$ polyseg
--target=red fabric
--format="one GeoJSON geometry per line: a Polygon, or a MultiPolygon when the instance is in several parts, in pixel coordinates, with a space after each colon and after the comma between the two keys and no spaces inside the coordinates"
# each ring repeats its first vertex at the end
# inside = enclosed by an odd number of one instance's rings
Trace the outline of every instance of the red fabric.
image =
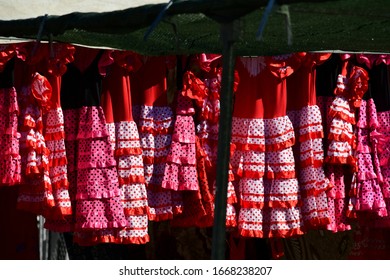
{"type": "Polygon", "coordinates": [[[315,67],[326,61],[331,55],[331,53],[307,53],[303,60],[300,68],[296,71],[291,76],[287,78],[288,102],[287,106],[288,110],[298,110],[305,106],[312,105],[316,105],[316,83],[315,85],[316,76],[315,67]]]}
{"type": "Polygon", "coordinates": [[[143,63],[142,67],[131,76],[131,92],[140,99],[136,104],[140,104],[150,106],[168,106],[167,95],[167,72],[171,69],[174,64],[174,61],[172,57],[162,56],[151,57],[143,56],[142,59],[143,63]]]}
{"type": "Polygon", "coordinates": [[[286,115],[287,99],[287,93],[286,78],[294,72],[300,65],[303,54],[292,54],[291,56],[281,57],[267,57],[245,58],[238,58],[236,62],[236,68],[240,81],[237,87],[236,97],[233,116],[244,118],[262,118],[269,119],[284,116],[286,115]]]}

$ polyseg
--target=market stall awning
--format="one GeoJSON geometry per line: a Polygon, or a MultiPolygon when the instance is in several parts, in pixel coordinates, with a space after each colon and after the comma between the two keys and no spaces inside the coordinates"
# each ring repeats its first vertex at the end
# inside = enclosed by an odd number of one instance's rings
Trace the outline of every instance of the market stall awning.
{"type": "Polygon", "coordinates": [[[222,52],[218,21],[228,21],[234,18],[240,18],[240,39],[236,45],[236,53],[244,55],[260,55],[298,51],[309,51],[332,50],[376,52],[389,52],[390,24],[390,0],[348,0],[318,1],[279,0],[270,16],[264,31],[263,41],[256,41],[256,34],[266,5],[268,0],[229,0],[223,1],[211,0],[177,0],[170,6],[162,20],[151,34],[148,40],[144,41],[144,35],[166,5],[168,0],[106,1],[94,0],[78,1],[74,0],[60,1],[37,0],[28,2],[20,0],[10,2],[2,0],[2,7],[0,14],[0,36],[32,39],[36,39],[40,26],[43,26],[42,39],[47,41],[49,34],[54,34],[52,39],[91,46],[130,49],[146,54],[212,52],[222,52]],[[289,15],[293,37],[291,46],[287,42],[286,19],[289,15]]]}

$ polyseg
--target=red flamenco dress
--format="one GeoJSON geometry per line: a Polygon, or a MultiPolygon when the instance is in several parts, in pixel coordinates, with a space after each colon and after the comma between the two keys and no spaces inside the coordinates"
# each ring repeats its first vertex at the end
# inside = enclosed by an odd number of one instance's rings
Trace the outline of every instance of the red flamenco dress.
{"type": "MultiPolygon", "coordinates": [[[[199,112],[196,117],[196,135],[199,142],[199,156],[202,156],[202,160],[198,161],[199,164],[204,161],[205,167],[198,166],[198,168],[206,170],[208,189],[206,191],[207,186],[203,186],[205,198],[209,196],[208,193],[212,194],[214,204],[214,198],[216,189],[217,159],[218,129],[219,125],[220,109],[221,76],[222,76],[221,56],[212,54],[200,54],[189,58],[189,63],[190,67],[183,77],[183,90],[184,94],[194,100],[199,112]]],[[[233,182],[235,179],[230,165],[229,170],[227,197],[226,220],[226,227],[233,228],[237,226],[237,220],[235,206],[237,202],[236,192],[233,182]]],[[[209,216],[205,219],[211,221],[213,217],[213,211],[206,216],[209,216]]],[[[234,89],[236,89],[238,83],[237,76],[235,74],[234,89]]],[[[205,206],[209,204],[209,201],[204,201],[205,206]]],[[[203,174],[203,170],[198,170],[199,174],[203,174]]],[[[205,183],[207,181],[203,180],[201,182],[205,183]]]]}
{"type": "Polygon", "coordinates": [[[25,62],[18,60],[16,67],[16,74],[19,86],[24,97],[21,101],[24,114],[22,128],[22,135],[24,139],[21,146],[27,151],[25,178],[35,185],[41,184],[45,189],[37,186],[32,188],[42,193],[33,194],[27,186],[22,187],[18,199],[19,207],[27,210],[31,207],[37,210],[29,209],[35,213],[43,215],[46,219],[45,227],[55,231],[62,231],[62,221],[72,214],[71,202],[68,190],[67,167],[67,158],[65,148],[64,121],[60,100],[61,76],[66,72],[66,64],[73,60],[74,47],[67,44],[42,44],[37,46],[35,42],[24,45],[20,50],[20,56],[24,57],[25,62]],[[43,201],[47,200],[46,196],[50,197],[49,204],[45,206],[43,201]],[[44,181],[39,183],[39,179],[44,181]]]}
{"type": "Polygon", "coordinates": [[[328,139],[327,155],[325,161],[328,165],[327,168],[327,175],[330,180],[331,188],[328,192],[328,205],[331,219],[331,223],[327,226],[328,230],[335,232],[348,230],[352,229],[347,218],[353,216],[353,202],[351,197],[355,196],[353,187],[356,175],[357,167],[357,162],[355,153],[356,145],[356,136],[354,132],[354,127],[356,123],[355,114],[356,109],[360,106],[362,96],[366,91],[368,86],[367,82],[368,78],[367,73],[364,69],[350,64],[348,55],[344,55],[341,72],[338,76],[337,86],[335,90],[335,97],[329,109],[328,116],[330,120],[328,139]]]}
{"type": "Polygon", "coordinates": [[[295,141],[294,129],[291,122],[286,113],[287,100],[286,79],[299,65],[301,57],[300,53],[291,55],[271,57],[238,57],[236,63],[236,68],[240,78],[234,106],[232,130],[232,143],[237,145],[231,161],[238,183],[240,207],[238,221],[238,234],[243,237],[270,238],[286,238],[303,234],[303,222],[301,210],[299,203],[300,198],[298,181],[296,175],[294,157],[292,147],[295,141]]]}
{"type": "Polygon", "coordinates": [[[106,238],[112,242],[124,244],[144,244],[149,241],[148,228],[148,205],[144,174],[144,166],[142,158],[142,152],[138,129],[133,117],[130,90],[130,77],[131,73],[137,70],[141,63],[139,56],[131,52],[113,51],[105,53],[106,55],[100,64],[101,72],[104,76],[103,82],[102,101],[102,106],[106,117],[107,127],[110,134],[110,140],[113,151],[117,161],[117,166],[119,178],[119,183],[122,193],[122,202],[127,223],[126,229],[106,231],[106,238]]]}
{"type": "Polygon", "coordinates": [[[175,74],[176,59],[172,57],[161,56],[157,57],[141,56],[142,66],[131,75],[131,93],[135,111],[134,118],[137,122],[143,155],[144,173],[148,199],[149,215],[149,220],[154,221],[162,221],[172,219],[174,214],[179,214],[182,210],[180,204],[179,194],[168,189],[163,188],[162,186],[169,150],[172,140],[172,136],[174,121],[174,115],[168,100],[168,91],[171,79],[175,74]]]}
{"type": "Polygon", "coordinates": [[[75,62],[68,64],[66,72],[63,76],[61,88],[61,102],[64,109],[66,143],[66,149],[68,161],[69,190],[71,194],[73,209],[73,218],[70,222],[74,234],[73,241],[81,245],[92,245],[106,242],[105,231],[114,229],[119,230],[125,228],[127,224],[121,199],[122,193],[119,184],[117,165],[111,146],[104,113],[100,105],[101,83],[101,77],[98,67],[103,51],[76,47],[75,62]]]}
{"type": "Polygon", "coordinates": [[[287,113],[294,126],[296,136],[299,139],[293,147],[302,202],[302,212],[304,223],[306,229],[324,229],[330,221],[329,217],[326,192],[329,182],[325,175],[323,164],[324,157],[323,140],[324,134],[320,109],[316,103],[316,89],[315,85],[316,77],[316,67],[328,59],[332,55],[327,53],[321,54],[307,53],[303,59],[300,68],[287,78],[287,90],[288,94],[287,109],[287,113]]]}
{"type": "Polygon", "coordinates": [[[44,121],[44,116],[50,111],[50,101],[52,94],[52,88],[47,78],[37,71],[44,73],[49,69],[47,64],[49,57],[48,49],[44,45],[36,46],[35,43],[25,44],[19,51],[19,59],[15,63],[15,83],[18,94],[18,101],[20,109],[19,124],[20,136],[20,149],[22,169],[21,173],[22,177],[22,184],[19,189],[18,202],[18,209],[26,210],[45,217],[56,205],[53,194],[50,176],[49,156],[50,152],[46,145],[43,129],[44,121]]]}

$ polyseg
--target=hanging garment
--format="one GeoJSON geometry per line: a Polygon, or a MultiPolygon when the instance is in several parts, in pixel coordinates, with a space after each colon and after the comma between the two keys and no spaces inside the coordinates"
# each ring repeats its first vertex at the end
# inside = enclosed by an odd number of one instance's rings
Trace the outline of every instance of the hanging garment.
{"type": "Polygon", "coordinates": [[[141,65],[140,57],[134,53],[130,52],[112,51],[114,52],[106,52],[100,64],[101,73],[103,74],[102,106],[104,111],[107,123],[107,128],[110,134],[111,147],[116,158],[119,178],[119,183],[122,193],[121,199],[127,221],[126,229],[118,230],[105,231],[104,241],[116,243],[125,244],[143,244],[149,242],[148,227],[148,209],[147,192],[145,187],[144,166],[142,158],[142,153],[138,129],[136,124],[133,119],[132,110],[132,105],[130,91],[130,77],[131,73],[137,70],[141,65]]]}
{"type": "Polygon", "coordinates": [[[116,161],[112,151],[104,113],[100,105],[101,79],[98,68],[98,64],[103,52],[79,47],[76,50],[74,63],[68,64],[67,70],[63,77],[61,91],[61,100],[64,110],[65,119],[70,122],[65,126],[66,140],[66,148],[68,156],[68,172],[72,174],[69,181],[74,184],[69,187],[75,195],[72,202],[75,207],[73,224],[74,236],[74,241],[82,245],[91,245],[101,242],[105,230],[116,229],[123,229],[127,224],[121,200],[122,193],[119,184],[116,161]]]}
{"type": "Polygon", "coordinates": [[[20,109],[19,122],[19,130],[21,135],[20,144],[22,185],[19,187],[18,208],[44,216],[48,215],[56,204],[53,194],[50,176],[49,158],[50,152],[46,145],[43,133],[43,119],[50,109],[50,101],[52,94],[52,88],[47,78],[40,73],[47,73],[49,68],[48,61],[50,52],[46,45],[37,45],[37,43],[29,43],[22,46],[19,50],[19,59],[15,63],[15,86],[18,93],[18,101],[20,109]]]}
{"type": "Polygon", "coordinates": [[[302,212],[304,223],[306,229],[317,229],[326,228],[326,225],[330,222],[329,218],[326,191],[329,186],[329,182],[325,175],[323,167],[324,154],[323,149],[323,129],[320,109],[316,103],[316,89],[315,85],[316,75],[316,67],[328,59],[332,55],[327,53],[321,54],[307,53],[303,59],[301,65],[297,71],[287,78],[287,114],[292,122],[295,131],[295,135],[298,139],[293,147],[302,203],[302,212]]]}
{"type": "Polygon", "coordinates": [[[173,57],[153,57],[141,56],[142,66],[131,75],[131,94],[134,99],[135,120],[137,121],[143,154],[144,172],[147,191],[149,214],[149,220],[156,221],[171,220],[174,214],[178,214],[182,211],[180,194],[166,189],[162,188],[162,183],[166,166],[167,157],[172,140],[174,117],[172,110],[168,102],[168,77],[172,75],[176,64],[176,59],[173,57]]]}
{"type": "Polygon", "coordinates": [[[284,238],[302,234],[303,220],[299,203],[300,198],[298,182],[295,171],[295,163],[292,148],[295,141],[294,129],[291,122],[286,113],[287,98],[286,79],[292,72],[298,68],[301,58],[300,54],[274,57],[241,57],[236,60],[236,67],[240,80],[238,87],[234,106],[232,130],[232,143],[236,145],[236,149],[231,160],[233,170],[238,178],[237,182],[240,196],[240,205],[238,221],[238,232],[243,237],[253,237],[264,238],[279,237],[284,238]]]}
{"type": "MultiPolygon", "coordinates": [[[[196,136],[198,137],[202,151],[198,154],[203,156],[207,178],[207,183],[211,188],[211,194],[215,197],[216,190],[217,156],[218,132],[220,112],[220,98],[222,70],[221,63],[221,56],[212,54],[200,54],[188,58],[188,69],[183,76],[183,94],[195,101],[198,113],[196,120],[196,136]]],[[[237,220],[235,206],[237,202],[236,191],[233,182],[235,179],[230,165],[229,168],[227,194],[226,219],[226,227],[233,228],[237,226],[237,220]]],[[[234,86],[234,92],[237,87],[237,77],[235,77],[234,86]]],[[[207,219],[209,220],[212,214],[207,219]]],[[[199,164],[204,162],[202,160],[199,164]]],[[[204,168],[199,166],[197,168],[204,168]]]]}

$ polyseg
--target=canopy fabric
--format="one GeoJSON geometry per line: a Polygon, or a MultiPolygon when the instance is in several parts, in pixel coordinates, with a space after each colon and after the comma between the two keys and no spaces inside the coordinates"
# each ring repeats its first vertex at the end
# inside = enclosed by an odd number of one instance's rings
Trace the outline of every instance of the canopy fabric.
{"type": "Polygon", "coordinates": [[[90,46],[133,50],[140,53],[153,55],[168,54],[184,54],[200,52],[221,53],[223,46],[220,39],[220,22],[228,21],[238,18],[238,25],[240,36],[235,48],[237,55],[261,55],[278,54],[299,51],[316,51],[333,50],[365,52],[390,52],[390,0],[358,0],[308,1],[280,0],[275,2],[288,8],[293,36],[291,45],[287,44],[286,15],[279,12],[278,8],[274,9],[266,25],[262,41],[256,41],[256,35],[267,0],[227,0],[223,1],[211,0],[175,0],[163,19],[152,32],[148,39],[144,41],[144,35],[169,0],[157,0],[115,1],[87,0],[81,1],[72,0],[60,1],[39,0],[31,1],[16,0],[11,2],[0,0],[2,7],[0,11],[0,36],[6,39],[13,37],[25,39],[36,39],[40,26],[43,25],[42,40],[48,40],[48,35],[52,33],[55,40],[90,46]],[[44,13],[49,15],[44,21],[44,13]]]}

